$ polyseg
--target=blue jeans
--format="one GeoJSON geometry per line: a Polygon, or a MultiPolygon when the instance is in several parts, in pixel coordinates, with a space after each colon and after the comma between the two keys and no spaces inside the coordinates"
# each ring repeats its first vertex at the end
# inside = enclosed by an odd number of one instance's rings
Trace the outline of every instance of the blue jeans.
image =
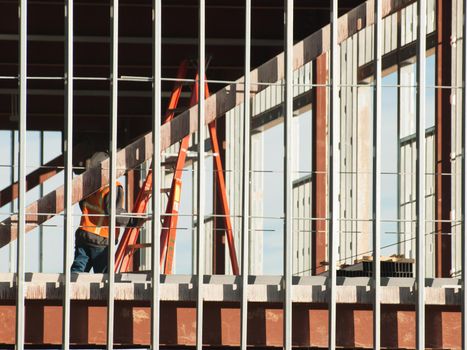
{"type": "Polygon", "coordinates": [[[94,273],[106,273],[108,265],[108,247],[98,247],[86,245],[86,246],[75,246],[74,260],[71,268],[71,272],[89,272],[93,267],[94,273]]]}

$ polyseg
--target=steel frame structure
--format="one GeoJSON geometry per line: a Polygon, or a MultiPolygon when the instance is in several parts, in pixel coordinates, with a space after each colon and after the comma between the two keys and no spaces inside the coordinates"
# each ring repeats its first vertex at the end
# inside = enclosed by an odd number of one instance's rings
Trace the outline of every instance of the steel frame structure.
{"type": "MultiPolygon", "coordinates": [[[[196,328],[188,344],[203,349],[203,322],[213,309],[212,286],[204,272],[204,246],[206,207],[205,194],[205,152],[206,126],[211,125],[220,114],[242,104],[244,118],[242,170],[241,273],[232,283],[218,283],[223,286],[233,284],[240,286],[240,294],[221,307],[240,309],[232,318],[239,324],[238,342],[242,349],[246,349],[252,337],[248,322],[249,310],[261,308],[248,293],[256,286],[248,280],[248,261],[250,226],[250,186],[251,172],[250,159],[251,119],[250,98],[253,90],[257,93],[282,79],[284,131],[283,221],[284,225],[284,271],[279,283],[269,284],[279,286],[281,293],[275,300],[266,300],[269,308],[282,309],[282,346],[289,350],[293,345],[293,324],[302,317],[292,290],[298,290],[293,278],[292,262],[293,202],[292,194],[294,150],[293,146],[294,86],[294,70],[307,60],[323,58],[329,51],[329,84],[326,84],[325,69],[315,69],[321,75],[315,78],[314,89],[327,89],[329,99],[328,218],[319,218],[328,222],[328,276],[303,285],[327,287],[316,307],[308,305],[309,315],[318,309],[326,313],[328,323],[325,336],[329,350],[338,347],[338,324],[343,324],[337,316],[345,291],[337,279],[338,239],[340,232],[340,173],[339,153],[341,149],[340,130],[339,93],[343,86],[339,80],[339,44],[346,38],[340,33],[339,0],[330,0],[330,26],[311,39],[323,39],[319,48],[311,40],[294,46],[293,18],[294,12],[293,0],[286,0],[284,10],[285,46],[279,63],[267,63],[266,69],[251,71],[251,0],[245,2],[245,60],[244,79],[230,83],[228,90],[221,90],[217,98],[226,100],[218,106],[215,99],[206,99],[206,5],[204,0],[199,0],[198,37],[198,103],[166,125],[161,125],[161,81],[161,39],[162,8],[160,0],[152,0],[152,6],[152,85],[152,132],[130,146],[131,151],[142,145],[146,146],[142,160],[152,159],[152,174],[161,174],[161,152],[169,146],[195,132],[197,137],[196,230],[197,241],[196,272],[187,284],[195,284],[195,293],[185,300],[176,300],[176,308],[188,308],[196,313],[188,318],[195,320],[196,328]],[[296,54],[308,44],[313,46],[308,57],[300,57],[296,54]],[[243,87],[240,94],[230,94],[231,87],[243,87]],[[271,66],[278,69],[273,77],[271,66]]],[[[389,1],[376,0],[367,2],[372,4],[374,29],[373,58],[374,69],[373,94],[372,184],[373,188],[372,202],[373,276],[365,286],[371,286],[371,295],[362,308],[373,316],[363,318],[373,323],[372,347],[377,350],[383,345],[381,328],[388,308],[383,309],[382,302],[389,292],[384,295],[380,273],[381,237],[381,200],[382,87],[383,57],[382,36],[383,20],[389,1]]],[[[428,297],[425,274],[425,176],[426,72],[426,16],[427,0],[417,0],[418,21],[416,47],[417,73],[417,91],[416,134],[417,139],[416,188],[417,199],[416,234],[415,323],[415,348],[424,349],[428,335],[426,331],[426,315],[433,312],[432,307],[427,311],[426,301],[428,297]]],[[[73,178],[73,95],[75,78],[73,74],[73,0],[67,0],[65,11],[65,126],[64,139],[65,183],[62,203],[57,204],[55,211],[64,210],[65,226],[63,287],[61,307],[62,321],[61,345],[65,350],[71,346],[71,309],[77,305],[72,301],[73,289],[70,272],[72,244],[72,206],[78,199],[73,187],[85,177],[73,178]]],[[[25,237],[28,230],[27,221],[26,191],[28,187],[26,174],[27,72],[28,29],[27,24],[27,0],[21,0],[19,7],[19,73],[17,78],[19,85],[19,133],[17,248],[15,345],[19,349],[25,348],[27,286],[25,268],[25,237]]],[[[117,150],[119,75],[118,67],[119,29],[119,0],[111,2],[110,73],[107,79],[110,83],[110,159],[100,168],[86,176],[103,176],[110,185],[110,230],[109,241],[113,243],[116,226],[116,180],[124,171],[117,167],[124,154],[117,150]]],[[[142,305],[150,315],[150,344],[153,349],[160,348],[162,312],[169,302],[161,303],[161,293],[165,283],[161,283],[160,259],[161,205],[157,199],[161,191],[161,177],[156,176],[152,188],[152,230],[150,295],[142,305]]],[[[466,188],[467,179],[465,154],[467,133],[466,63],[467,49],[463,44],[462,156],[463,167],[462,212],[462,296],[443,311],[459,312],[456,307],[461,306],[462,346],[467,347],[465,273],[467,269],[465,219],[467,205],[466,188]]],[[[108,349],[114,349],[114,336],[117,304],[116,291],[119,287],[114,272],[115,245],[109,247],[109,272],[106,276],[105,304],[106,320],[105,344],[108,349]]],[[[401,310],[413,314],[413,304],[407,300],[401,310]]],[[[103,184],[91,184],[88,194],[103,184]]],[[[464,22],[463,33],[466,38],[467,26],[464,22]]],[[[353,303],[352,310],[358,310],[357,303],[353,303]]],[[[464,19],[467,6],[463,3],[464,19]]],[[[132,160],[131,166],[137,165],[137,160],[132,160]]],[[[36,219],[39,224],[47,218],[36,219]]],[[[356,27],[363,25],[357,19],[356,27]]],[[[367,27],[371,19],[365,18],[367,27]]],[[[315,272],[319,266],[315,260],[315,272]]],[[[16,197],[12,190],[11,199],[16,197]]]]}

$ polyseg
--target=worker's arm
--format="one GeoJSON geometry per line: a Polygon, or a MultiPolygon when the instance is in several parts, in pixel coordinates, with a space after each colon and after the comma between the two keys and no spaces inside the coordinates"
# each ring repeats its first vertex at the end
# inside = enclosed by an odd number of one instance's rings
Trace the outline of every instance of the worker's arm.
{"type": "MultiPolygon", "coordinates": [[[[124,216],[120,216],[123,214],[123,215],[127,213],[123,206],[124,200],[124,194],[123,187],[121,186],[117,186],[116,210],[116,225],[119,226],[127,226],[129,219],[129,217],[124,216]]],[[[110,193],[108,193],[105,197],[105,206],[106,214],[109,215],[110,211],[110,203],[109,199],[110,197],[110,193]]]]}

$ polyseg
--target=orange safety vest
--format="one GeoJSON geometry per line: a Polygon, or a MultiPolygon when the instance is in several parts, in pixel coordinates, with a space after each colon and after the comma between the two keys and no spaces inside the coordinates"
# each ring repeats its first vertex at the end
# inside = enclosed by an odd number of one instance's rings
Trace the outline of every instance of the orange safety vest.
{"type": "MultiPolygon", "coordinates": [[[[80,227],[84,231],[92,233],[102,237],[108,238],[109,234],[109,219],[105,211],[105,197],[110,191],[110,187],[107,185],[101,189],[86,198],[82,203],[82,213],[80,227]]],[[[117,186],[123,186],[118,181],[117,182],[117,186]]],[[[118,228],[116,233],[118,238],[119,229],[118,228]]]]}

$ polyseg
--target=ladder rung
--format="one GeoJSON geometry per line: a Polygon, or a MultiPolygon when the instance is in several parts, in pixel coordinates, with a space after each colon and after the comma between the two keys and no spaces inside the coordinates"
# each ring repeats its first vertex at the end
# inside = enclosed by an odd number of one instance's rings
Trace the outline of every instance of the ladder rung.
{"type": "MultiPolygon", "coordinates": [[[[178,153],[170,152],[166,152],[168,153],[163,153],[162,156],[166,157],[166,158],[165,162],[169,162],[174,160],[176,161],[178,157],[179,154],[178,153]]],[[[186,152],[187,159],[188,158],[196,158],[197,156],[197,152],[195,151],[190,150],[186,152]]],[[[209,151],[206,151],[205,154],[206,157],[211,156],[217,156],[220,154],[209,151]]]]}
{"type": "MultiPolygon", "coordinates": [[[[197,152],[188,152],[187,155],[187,159],[197,159],[197,152]]],[[[218,153],[206,152],[205,153],[205,157],[217,157],[219,155],[218,153]]]]}

